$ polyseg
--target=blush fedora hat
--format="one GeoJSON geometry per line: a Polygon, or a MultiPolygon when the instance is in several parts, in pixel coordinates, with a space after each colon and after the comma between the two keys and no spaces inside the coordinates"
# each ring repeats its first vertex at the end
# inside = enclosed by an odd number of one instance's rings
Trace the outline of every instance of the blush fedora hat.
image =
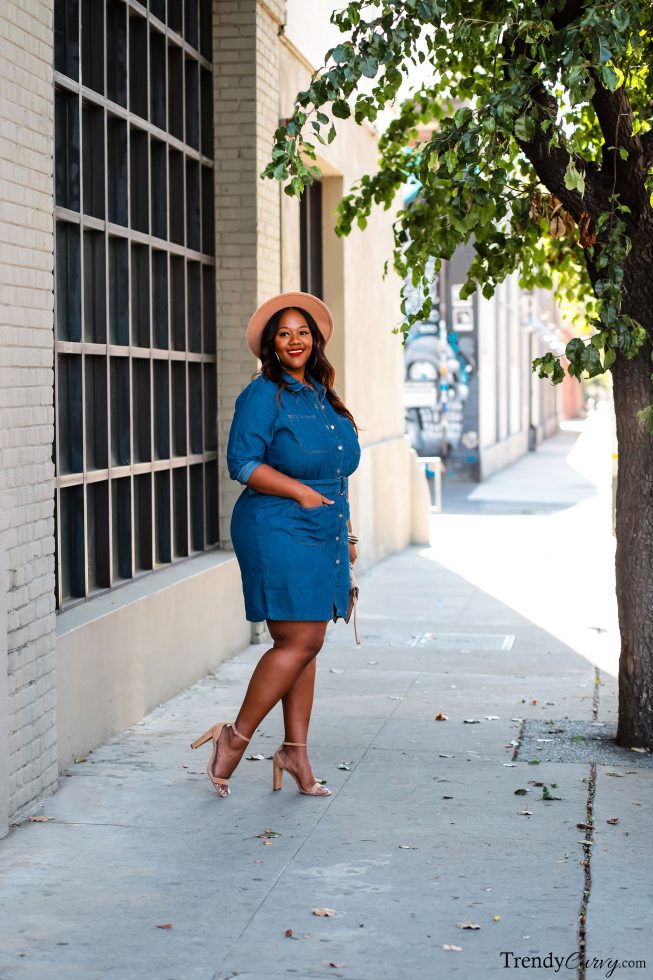
{"type": "Polygon", "coordinates": [[[261,345],[261,337],[266,325],[272,316],[279,311],[288,308],[295,308],[309,314],[314,320],[321,334],[326,345],[332,336],[334,324],[331,312],[324,302],[313,294],[302,292],[286,292],[274,296],[260,305],[249,320],[246,332],[246,337],[249,348],[256,357],[260,359],[261,345]]]}

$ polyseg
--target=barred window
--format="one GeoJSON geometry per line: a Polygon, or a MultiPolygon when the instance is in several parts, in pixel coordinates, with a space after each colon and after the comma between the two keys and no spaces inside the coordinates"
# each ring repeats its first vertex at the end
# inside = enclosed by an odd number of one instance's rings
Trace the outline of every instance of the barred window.
{"type": "Polygon", "coordinates": [[[211,0],[129,0],[55,0],[55,421],[57,605],[60,609],[216,545],[218,540],[217,477],[213,129],[211,0]]]}

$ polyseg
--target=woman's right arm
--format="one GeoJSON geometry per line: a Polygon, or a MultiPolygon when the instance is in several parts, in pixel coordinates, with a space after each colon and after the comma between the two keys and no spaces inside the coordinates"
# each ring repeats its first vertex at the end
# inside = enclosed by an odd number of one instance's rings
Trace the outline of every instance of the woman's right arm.
{"type": "Polygon", "coordinates": [[[296,500],[303,507],[318,506],[323,496],[313,489],[300,481],[280,472],[267,464],[261,464],[254,469],[247,481],[247,485],[259,492],[286,497],[296,500]]]}

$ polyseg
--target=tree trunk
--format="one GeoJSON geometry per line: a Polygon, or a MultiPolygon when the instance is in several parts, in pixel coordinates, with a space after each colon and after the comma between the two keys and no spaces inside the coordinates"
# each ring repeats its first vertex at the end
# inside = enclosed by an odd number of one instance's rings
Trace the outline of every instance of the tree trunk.
{"type": "MultiPolygon", "coordinates": [[[[617,741],[621,746],[653,748],[653,438],[636,418],[636,412],[653,402],[651,346],[648,342],[634,360],[628,361],[619,354],[612,368],[615,411],[619,455],[616,500],[616,589],[621,640],[619,675],[619,715],[617,741]]],[[[643,302],[637,310],[630,293],[629,312],[650,329],[651,321],[645,316],[651,301],[646,292],[651,288],[648,281],[641,290],[643,302]]]]}

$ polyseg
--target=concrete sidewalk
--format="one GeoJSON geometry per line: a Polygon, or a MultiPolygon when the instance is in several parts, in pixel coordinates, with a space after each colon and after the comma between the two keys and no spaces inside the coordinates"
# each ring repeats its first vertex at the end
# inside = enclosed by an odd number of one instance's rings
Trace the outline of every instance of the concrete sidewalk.
{"type": "MultiPolygon", "coordinates": [[[[607,452],[600,418],[548,441],[547,446],[476,489],[445,482],[445,514],[433,515],[432,548],[411,548],[375,566],[360,582],[363,649],[355,649],[351,625],[331,624],[318,664],[318,690],[310,741],[314,769],[335,792],[327,799],[300,796],[288,778],[281,793],[271,792],[271,761],[242,761],[227,800],[217,799],[204,772],[209,746],[193,754],[188,744],[212,722],[233,716],[262,647],[252,647],[78,764],[56,794],[33,812],[51,820],[20,823],[0,845],[0,977],[39,980],[114,978],[118,980],[263,980],[341,976],[351,980],[506,977],[525,969],[533,977],[576,976],[580,941],[590,960],[646,961],[646,966],[588,967],[586,977],[642,978],[653,974],[653,947],[648,920],[653,895],[650,827],[653,775],[650,755],[614,748],[609,739],[615,721],[614,612],[610,590],[612,544],[605,487],[596,475],[556,499],[552,469],[568,475],[570,453],[588,447],[607,452]],[[569,547],[576,520],[599,520],[596,551],[585,559],[569,547]],[[334,908],[335,916],[317,917],[313,908],[334,908]],[[552,542],[564,533],[560,553],[552,542]]],[[[270,756],[283,735],[277,708],[250,744],[251,753],[270,756]]]]}

